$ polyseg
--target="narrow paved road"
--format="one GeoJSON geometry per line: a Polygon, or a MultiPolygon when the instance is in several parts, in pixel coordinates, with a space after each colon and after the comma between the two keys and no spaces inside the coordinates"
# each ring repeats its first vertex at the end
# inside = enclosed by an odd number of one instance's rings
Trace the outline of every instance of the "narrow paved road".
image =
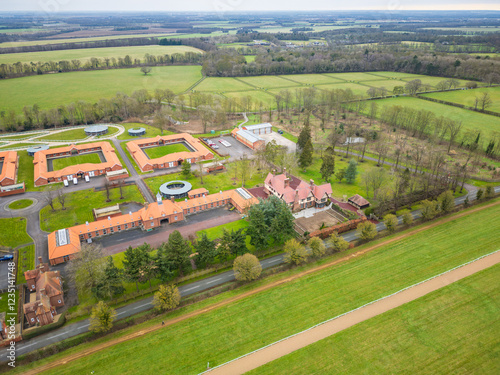
{"type": "MultiPolygon", "coordinates": [[[[89,321],[86,319],[79,322],[64,326],[58,329],[36,337],[32,339],[18,343],[17,348],[18,355],[25,354],[43,347],[88,331],[89,321]]],[[[232,270],[220,274],[182,286],[179,289],[183,297],[209,289],[227,282],[235,280],[234,275],[232,270]]],[[[119,319],[125,318],[152,308],[151,297],[122,307],[117,309],[117,315],[119,319]]],[[[261,261],[262,268],[267,269],[283,263],[283,255],[281,254],[261,261]]],[[[358,239],[356,231],[352,231],[341,235],[346,241],[350,242],[358,239]]],[[[455,205],[462,204],[466,196],[455,199],[455,205]]],[[[376,225],[377,231],[381,231],[386,228],[382,222],[376,225]]],[[[415,219],[421,216],[419,211],[412,212],[415,219]]],[[[475,200],[475,194],[469,197],[469,200],[475,200]]],[[[495,188],[495,192],[500,192],[500,186],[495,188]]]]}

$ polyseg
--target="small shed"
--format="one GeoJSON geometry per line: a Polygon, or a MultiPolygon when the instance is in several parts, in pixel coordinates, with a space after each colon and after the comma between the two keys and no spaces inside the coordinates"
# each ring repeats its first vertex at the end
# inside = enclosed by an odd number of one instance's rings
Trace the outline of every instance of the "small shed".
{"type": "Polygon", "coordinates": [[[368,207],[370,206],[370,202],[358,194],[356,194],[348,199],[348,203],[359,209],[363,209],[368,207]]]}
{"type": "Polygon", "coordinates": [[[203,168],[206,173],[211,173],[215,172],[222,171],[226,170],[226,168],[222,163],[218,162],[212,162],[214,163],[209,163],[203,164],[203,168]]]}

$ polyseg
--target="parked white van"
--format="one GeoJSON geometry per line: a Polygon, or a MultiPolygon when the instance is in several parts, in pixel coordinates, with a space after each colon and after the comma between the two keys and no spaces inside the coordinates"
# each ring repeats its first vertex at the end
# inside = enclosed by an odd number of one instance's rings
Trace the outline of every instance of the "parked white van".
{"type": "Polygon", "coordinates": [[[68,187],[69,185],[68,180],[63,180],[63,183],[65,187],[68,187]]]}
{"type": "Polygon", "coordinates": [[[76,185],[77,185],[78,182],[76,177],[74,177],[73,180],[73,184],[76,185]]]}

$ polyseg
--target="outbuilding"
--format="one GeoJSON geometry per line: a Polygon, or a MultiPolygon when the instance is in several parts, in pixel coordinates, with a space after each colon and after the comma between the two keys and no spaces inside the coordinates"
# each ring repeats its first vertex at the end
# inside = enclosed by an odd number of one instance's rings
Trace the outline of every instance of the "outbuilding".
{"type": "Polygon", "coordinates": [[[356,194],[348,199],[348,203],[359,209],[364,209],[369,207],[370,206],[370,202],[358,194],[356,194]]]}

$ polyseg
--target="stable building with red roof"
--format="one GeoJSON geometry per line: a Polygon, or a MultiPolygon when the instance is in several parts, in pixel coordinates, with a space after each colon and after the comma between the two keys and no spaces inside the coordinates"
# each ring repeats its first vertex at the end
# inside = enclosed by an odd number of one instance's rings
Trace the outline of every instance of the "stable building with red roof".
{"type": "Polygon", "coordinates": [[[13,151],[4,151],[0,153],[0,197],[5,196],[22,193],[25,191],[25,187],[24,182],[17,184],[18,156],[17,152],[13,151]]]}
{"type": "Polygon", "coordinates": [[[252,205],[258,203],[257,199],[244,188],[238,188],[233,190],[223,191],[213,194],[208,194],[199,190],[194,198],[178,202],[169,199],[163,200],[161,195],[157,194],[157,201],[153,203],[146,203],[144,207],[136,212],[132,212],[103,219],[52,232],[48,236],[48,248],[50,265],[54,265],[68,261],[74,258],[81,248],[81,243],[90,239],[137,228],[148,231],[158,227],[165,223],[175,223],[184,220],[185,216],[213,209],[231,206],[243,213],[252,205]]]}
{"type": "Polygon", "coordinates": [[[127,143],[127,148],[130,154],[134,159],[142,172],[158,169],[171,168],[179,166],[186,160],[190,163],[195,163],[199,161],[214,159],[214,155],[202,144],[200,140],[187,133],[182,133],[164,136],[158,136],[153,138],[141,139],[133,141],[127,143]],[[168,154],[158,158],[150,159],[144,151],[144,148],[165,146],[171,144],[183,143],[192,151],[184,151],[168,154]]]}
{"type": "Polygon", "coordinates": [[[55,182],[61,182],[64,180],[73,180],[73,178],[82,178],[85,176],[93,177],[106,174],[107,172],[121,170],[123,168],[114,148],[107,142],[97,142],[95,143],[83,144],[38,151],[34,155],[34,180],[35,186],[40,186],[55,182]],[[101,152],[105,160],[103,163],[88,163],[66,166],[68,167],[58,170],[49,172],[48,163],[48,159],[62,157],[66,157],[95,152],[101,152]]]}

